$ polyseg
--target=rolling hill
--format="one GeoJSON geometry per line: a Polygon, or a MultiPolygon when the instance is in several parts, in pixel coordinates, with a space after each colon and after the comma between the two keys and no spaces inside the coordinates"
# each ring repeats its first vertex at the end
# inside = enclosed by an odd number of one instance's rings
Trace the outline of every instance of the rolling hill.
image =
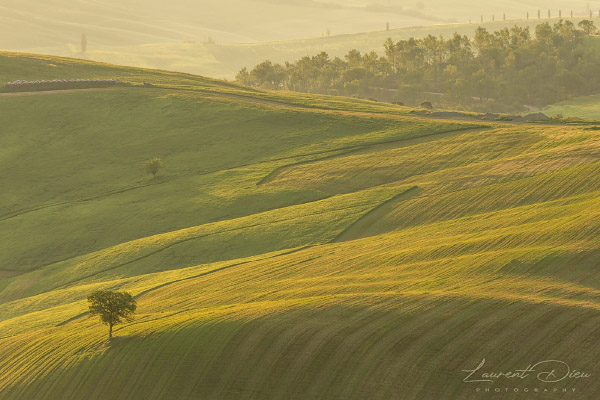
{"type": "Polygon", "coordinates": [[[527,398],[534,387],[549,399],[569,398],[588,399],[600,396],[596,374],[600,335],[600,238],[600,136],[588,125],[520,124],[425,118],[408,108],[352,99],[255,90],[194,75],[125,67],[47,56],[0,52],[0,83],[20,79],[119,79],[123,87],[28,93],[0,93],[0,165],[3,169],[0,202],[0,399],[473,399],[488,395],[483,391],[510,388],[505,398],[527,398]],[[129,290],[138,300],[138,315],[133,323],[116,326],[114,343],[106,345],[106,327],[87,317],[86,295],[97,289],[129,290]],[[571,377],[545,384],[534,377],[474,383],[463,380],[485,358],[485,371],[514,371],[545,360],[560,360],[592,378],[571,377]],[[145,161],[158,155],[165,165],[156,179],[143,174],[145,161]]]}

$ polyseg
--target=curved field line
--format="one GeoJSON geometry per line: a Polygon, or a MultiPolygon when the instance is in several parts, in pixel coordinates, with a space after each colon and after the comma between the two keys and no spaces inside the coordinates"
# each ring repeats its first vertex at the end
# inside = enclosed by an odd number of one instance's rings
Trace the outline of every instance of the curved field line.
{"type": "Polygon", "coordinates": [[[348,241],[369,236],[371,235],[364,236],[361,233],[367,228],[378,222],[381,217],[381,214],[385,214],[387,206],[393,206],[397,202],[417,195],[421,193],[422,189],[417,186],[414,186],[380,204],[366,213],[349,226],[333,239],[332,243],[348,241]]]}
{"type": "MultiPolygon", "coordinates": [[[[256,261],[255,259],[231,264],[222,267],[183,278],[163,283],[145,290],[135,295],[134,298],[137,299],[146,294],[170,285],[212,274],[235,267],[256,261]]],[[[277,254],[260,260],[261,261],[295,253],[311,247],[312,246],[307,245],[277,254]]],[[[89,313],[84,312],[57,324],[54,326],[63,326],[70,322],[83,317],[89,313]]],[[[163,249],[159,250],[160,251],[165,250],[163,249]]]]}
{"type": "MultiPolygon", "coordinates": [[[[327,160],[356,153],[363,150],[372,151],[382,150],[377,147],[395,147],[396,144],[408,144],[411,142],[417,142],[421,139],[426,139],[428,140],[437,136],[444,136],[450,134],[481,130],[492,129],[490,126],[471,126],[462,128],[440,131],[428,134],[418,136],[384,141],[359,145],[341,147],[330,151],[341,151],[341,153],[335,154],[320,158],[293,163],[281,166],[275,169],[260,180],[257,184],[257,186],[263,185],[273,181],[276,176],[284,170],[298,166],[327,160]]],[[[305,155],[319,154],[318,152],[305,155]]]]}
{"type": "MultiPolygon", "coordinates": [[[[214,232],[206,233],[178,240],[144,255],[128,261],[96,272],[66,283],[53,289],[53,290],[65,288],[69,285],[95,276],[102,273],[109,271],[131,264],[149,257],[175,246],[186,242],[220,234],[234,232],[250,228],[254,228],[282,222],[289,221],[297,218],[292,217],[290,218],[284,218],[273,221],[268,221],[226,229],[214,232]]],[[[360,203],[347,207],[337,208],[324,210],[317,212],[308,214],[305,216],[313,216],[333,212],[363,207],[367,204],[363,203],[360,203]]]]}

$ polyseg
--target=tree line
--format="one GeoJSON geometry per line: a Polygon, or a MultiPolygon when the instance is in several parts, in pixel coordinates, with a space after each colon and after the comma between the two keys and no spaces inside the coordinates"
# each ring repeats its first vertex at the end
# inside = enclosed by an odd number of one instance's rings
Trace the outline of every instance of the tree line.
{"type": "Polygon", "coordinates": [[[417,104],[430,100],[434,105],[482,111],[519,111],[527,107],[539,107],[576,96],[586,95],[600,91],[600,58],[599,43],[591,37],[597,30],[592,20],[582,20],[576,27],[572,22],[561,20],[552,25],[548,22],[537,25],[533,33],[526,27],[506,28],[492,33],[479,26],[472,38],[455,33],[450,39],[430,35],[422,39],[411,39],[394,42],[390,37],[384,44],[385,56],[372,51],[362,55],[358,50],[350,50],[343,58],[337,57],[332,58],[325,52],[312,56],[306,56],[293,63],[277,64],[267,60],[250,69],[244,68],[237,74],[236,81],[249,86],[280,90],[350,96],[384,101],[417,104]]]}

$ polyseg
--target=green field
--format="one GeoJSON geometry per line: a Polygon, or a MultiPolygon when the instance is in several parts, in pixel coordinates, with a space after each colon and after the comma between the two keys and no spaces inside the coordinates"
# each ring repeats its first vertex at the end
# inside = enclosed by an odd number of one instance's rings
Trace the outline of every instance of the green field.
{"type": "MultiPolygon", "coordinates": [[[[597,272],[600,249],[600,135],[585,126],[574,126],[455,121],[417,117],[408,108],[352,99],[253,90],[193,75],[120,67],[45,56],[0,53],[0,83],[18,79],[112,78],[131,84],[122,88],[0,94],[0,165],[3,171],[0,198],[0,399],[475,399],[492,397],[475,389],[512,387],[551,390],[538,396],[547,399],[592,399],[600,397],[597,360],[600,355],[600,279],[597,272]],[[543,360],[561,360],[593,377],[550,384],[535,380],[475,384],[463,382],[465,369],[475,368],[485,357],[489,371],[512,371],[543,360]],[[86,295],[99,288],[131,291],[139,303],[136,321],[116,327],[114,343],[106,345],[107,328],[87,315],[86,295]],[[156,179],[144,174],[145,161],[158,155],[165,165],[156,179]],[[574,388],[576,393],[551,392],[574,388]]],[[[522,392],[494,398],[533,398],[522,392]]]]}
{"type": "Polygon", "coordinates": [[[593,95],[591,96],[586,96],[560,102],[544,108],[541,111],[547,115],[552,116],[562,115],[566,117],[576,117],[584,119],[599,121],[600,119],[600,95],[593,95]]]}

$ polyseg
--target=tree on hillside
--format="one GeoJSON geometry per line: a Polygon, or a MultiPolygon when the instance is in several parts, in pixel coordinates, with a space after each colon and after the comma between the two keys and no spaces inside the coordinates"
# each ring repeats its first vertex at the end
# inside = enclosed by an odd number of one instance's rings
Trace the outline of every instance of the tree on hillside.
{"type": "Polygon", "coordinates": [[[153,174],[153,177],[156,178],[156,176],[162,166],[161,158],[155,157],[153,159],[149,160],[146,164],[146,172],[149,174],[153,174]]]}
{"type": "Polygon", "coordinates": [[[236,76],[236,82],[238,82],[244,85],[248,85],[249,86],[253,84],[254,82],[249,72],[245,66],[236,76]]]}
{"type": "Polygon", "coordinates": [[[587,35],[591,35],[592,33],[596,32],[597,28],[595,26],[593,21],[589,20],[583,20],[578,23],[578,25],[587,35]]]}
{"type": "Polygon", "coordinates": [[[89,304],[89,311],[90,315],[99,315],[101,322],[109,326],[108,342],[112,341],[112,330],[114,325],[122,323],[123,320],[128,321],[133,320],[133,315],[136,310],[137,306],[135,299],[128,292],[118,292],[107,290],[99,290],[94,292],[87,297],[89,304]]]}

